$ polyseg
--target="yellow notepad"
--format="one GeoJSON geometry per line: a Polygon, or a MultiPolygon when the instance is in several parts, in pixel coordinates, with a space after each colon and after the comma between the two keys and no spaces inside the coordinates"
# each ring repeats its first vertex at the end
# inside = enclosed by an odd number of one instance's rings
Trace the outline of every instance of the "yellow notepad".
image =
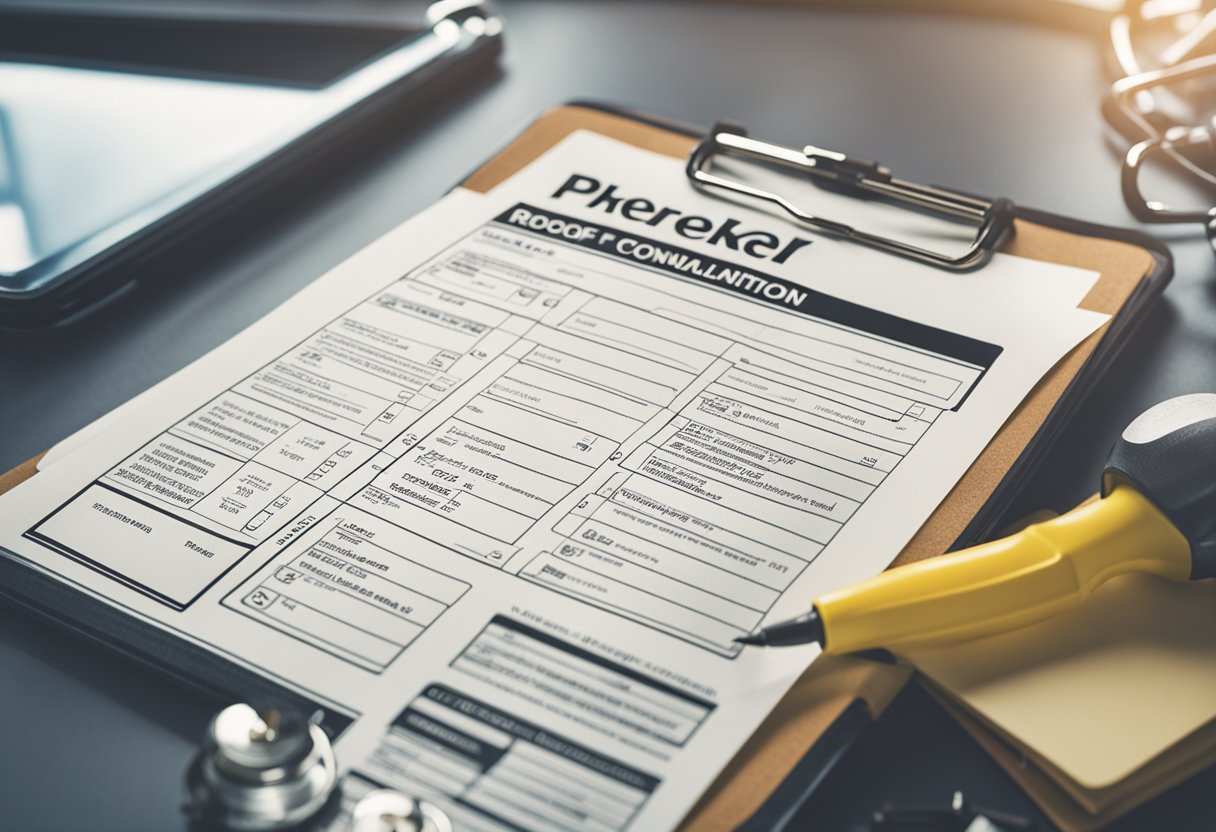
{"type": "Polygon", "coordinates": [[[1038,796],[1043,807],[1066,829],[1092,828],[1216,760],[1216,580],[1177,585],[1149,575],[1127,575],[1101,586],[1084,605],[1047,621],[1016,631],[957,645],[915,651],[908,656],[928,681],[929,686],[1018,779],[1038,796]],[[1054,799],[1042,800],[1044,779],[1054,788],[1054,799]]]}

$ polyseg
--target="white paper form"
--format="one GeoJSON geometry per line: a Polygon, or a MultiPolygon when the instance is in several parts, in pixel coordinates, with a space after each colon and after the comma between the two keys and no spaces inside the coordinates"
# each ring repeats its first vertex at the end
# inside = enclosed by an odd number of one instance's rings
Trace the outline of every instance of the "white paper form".
{"type": "MultiPolygon", "coordinates": [[[[961,255],[975,234],[973,229],[875,200],[862,200],[825,190],[790,174],[732,160],[714,167],[714,171],[750,185],[779,193],[811,213],[855,225],[874,234],[897,238],[928,249],[938,248],[961,255]]],[[[1030,298],[1045,306],[1076,307],[1100,277],[1097,272],[1006,255],[998,254],[984,271],[969,274],[970,290],[983,292],[991,304],[998,305],[1009,299],[1019,304],[1030,298]]],[[[37,463],[40,471],[140,404],[141,395],[120,406],[53,446],[37,463]]],[[[858,249],[854,243],[823,237],[816,241],[820,248],[830,250],[831,261],[819,267],[844,280],[858,270],[858,249]],[[839,262],[839,272],[831,268],[839,262]]],[[[922,271],[917,290],[925,294],[951,293],[957,288],[958,276],[947,272],[922,271]]],[[[866,282],[866,286],[854,284],[852,300],[865,303],[883,298],[887,281],[866,282]]],[[[597,140],[590,132],[577,141],[595,144],[597,140]]],[[[783,220],[786,215],[771,207],[767,209],[783,220]]],[[[881,270],[881,260],[872,266],[881,270]]],[[[838,287],[820,287],[829,292],[838,287]]],[[[874,257],[868,251],[862,257],[874,257]]]]}
{"type": "MultiPolygon", "coordinates": [[[[588,135],[576,135],[485,198],[459,193],[357,255],[249,330],[151,392],[143,404],[0,500],[0,544],[31,564],[355,719],[337,741],[351,795],[378,782],[432,797],[468,829],[649,829],[673,826],[816,654],[815,648],[764,651],[734,646],[733,637],[805,608],[808,598],[885,567],[1047,368],[1106,318],[1016,292],[959,277],[946,304],[933,270],[855,248],[851,267],[784,221],[690,191],[676,161],[588,135]],[[887,290],[867,307],[849,297],[877,283],[887,290]]],[[[1039,279],[1011,262],[1010,281],[1039,279]]]]}

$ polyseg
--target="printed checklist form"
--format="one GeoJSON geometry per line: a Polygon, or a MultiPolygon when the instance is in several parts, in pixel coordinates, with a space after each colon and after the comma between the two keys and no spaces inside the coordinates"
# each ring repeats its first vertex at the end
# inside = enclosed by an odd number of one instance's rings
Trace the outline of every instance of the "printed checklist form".
{"type": "Polygon", "coordinates": [[[347,800],[382,786],[425,797],[449,812],[459,830],[648,830],[674,827],[817,654],[817,646],[762,652],[734,639],[802,611],[814,596],[881,571],[895,557],[1041,377],[1107,317],[1074,307],[1095,274],[1001,255],[980,273],[956,275],[821,237],[767,212],[704,196],[688,187],[679,161],[579,131],[486,195],[460,190],[357,254],[240,335],[68,442],[37,475],[0,499],[0,546],[5,554],[219,660],[256,673],[340,719],[336,746],[347,800]]]}

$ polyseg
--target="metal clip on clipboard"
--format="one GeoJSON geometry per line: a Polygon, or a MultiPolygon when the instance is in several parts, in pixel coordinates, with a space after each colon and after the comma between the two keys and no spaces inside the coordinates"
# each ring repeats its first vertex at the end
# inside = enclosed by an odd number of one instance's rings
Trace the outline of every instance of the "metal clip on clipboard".
{"type": "Polygon", "coordinates": [[[933,186],[917,184],[893,177],[889,169],[875,162],[809,145],[801,150],[750,138],[740,126],[717,123],[691,153],[685,173],[697,189],[717,190],[774,204],[815,231],[958,273],[984,265],[1012,227],[1013,203],[1006,199],[988,200],[933,186]],[[716,156],[736,156],[807,175],[819,187],[863,199],[876,198],[939,217],[976,226],[976,235],[962,254],[952,255],[891,238],[876,235],[804,210],[780,194],[707,172],[708,167],[716,156]]]}

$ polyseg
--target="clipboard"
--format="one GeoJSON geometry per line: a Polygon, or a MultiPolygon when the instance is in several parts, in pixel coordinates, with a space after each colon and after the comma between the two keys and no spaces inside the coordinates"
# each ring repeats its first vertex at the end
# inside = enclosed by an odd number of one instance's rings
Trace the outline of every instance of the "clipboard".
{"type": "MultiPolygon", "coordinates": [[[[942,189],[932,189],[976,203],[1000,204],[1006,233],[989,237],[988,244],[1007,254],[1094,270],[1101,275],[1080,305],[1113,318],[1076,347],[1041,380],[893,563],[916,561],[980,541],[997,530],[1003,512],[1042,461],[1059,431],[1121,349],[1172,275],[1172,258],[1163,244],[1139,232],[1115,229],[942,189]]],[[[911,676],[910,668],[850,657],[824,657],[814,663],[715,781],[682,823],[685,830],[780,829],[866,726],[879,716],[911,676]]],[[[0,558],[0,589],[59,622],[181,678],[192,686],[224,699],[274,693],[292,701],[298,697],[237,666],[129,619],[102,604],[0,558]]],[[[589,130],[672,158],[689,159],[706,132],[699,128],[595,103],[572,103],[544,113],[462,182],[463,188],[486,193],[577,130],[589,130]]],[[[39,456],[0,476],[0,494],[36,474],[39,456]]],[[[341,731],[341,716],[329,727],[341,731]]]]}

